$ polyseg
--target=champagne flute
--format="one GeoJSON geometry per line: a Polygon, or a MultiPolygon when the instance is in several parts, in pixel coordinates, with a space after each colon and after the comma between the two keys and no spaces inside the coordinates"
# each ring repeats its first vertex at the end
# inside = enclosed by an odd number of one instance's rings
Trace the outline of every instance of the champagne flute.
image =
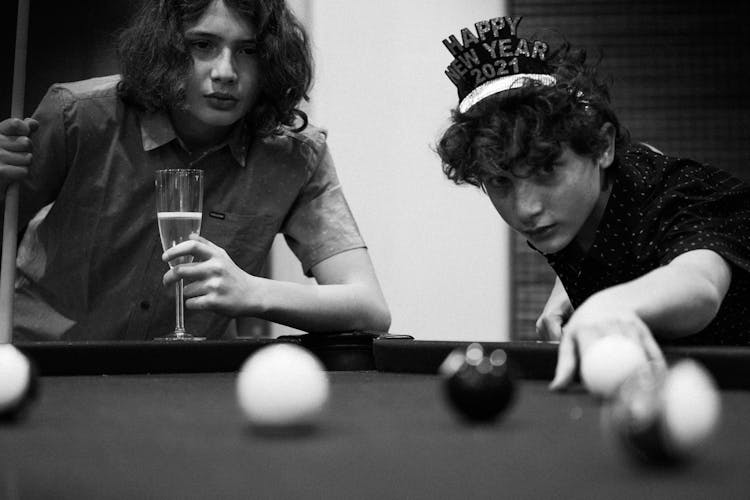
{"type": "MultiPolygon", "coordinates": [[[[168,169],[156,171],[156,205],[159,231],[163,249],[166,250],[188,239],[191,234],[200,234],[202,215],[203,183],[203,171],[195,169],[168,169]]],[[[196,337],[185,331],[184,316],[183,281],[179,280],[175,285],[176,315],[175,331],[163,337],[158,337],[157,340],[204,340],[204,337],[196,337]]],[[[186,263],[192,262],[192,256],[178,257],[169,262],[170,267],[186,263]]]]}

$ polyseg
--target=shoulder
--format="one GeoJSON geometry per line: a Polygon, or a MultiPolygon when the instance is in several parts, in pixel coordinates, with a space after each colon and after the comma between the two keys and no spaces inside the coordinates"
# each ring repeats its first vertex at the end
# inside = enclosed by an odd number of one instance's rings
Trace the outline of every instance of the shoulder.
{"type": "Polygon", "coordinates": [[[265,146],[273,150],[275,154],[287,155],[295,159],[303,161],[309,169],[314,169],[321,161],[327,149],[327,130],[308,124],[302,131],[296,131],[288,127],[284,127],[279,133],[268,137],[263,140],[265,146]]]}
{"type": "Polygon", "coordinates": [[[669,262],[676,256],[691,250],[704,249],[712,250],[725,258],[750,269],[747,236],[750,232],[750,186],[737,177],[722,169],[690,159],[672,157],[647,150],[640,150],[632,155],[638,160],[632,171],[649,174],[633,182],[635,189],[630,192],[631,198],[638,201],[638,225],[642,241],[648,242],[645,247],[659,249],[661,262],[669,262]],[[644,194],[640,195],[639,187],[644,194]]]}
{"type": "Polygon", "coordinates": [[[80,115],[100,118],[104,115],[111,115],[121,102],[117,95],[117,87],[120,80],[119,75],[112,75],[73,82],[59,83],[52,84],[39,107],[51,106],[57,108],[69,118],[75,115],[80,115]]]}
{"type": "Polygon", "coordinates": [[[59,94],[65,99],[71,101],[81,101],[103,99],[109,99],[117,96],[117,86],[120,80],[120,75],[111,75],[107,76],[99,77],[79,81],[53,84],[50,88],[50,92],[59,94]]]}
{"type": "Polygon", "coordinates": [[[634,182],[638,184],[653,185],[657,184],[665,178],[681,170],[682,166],[689,166],[695,163],[691,160],[673,157],[666,155],[652,146],[647,144],[635,143],[629,146],[621,157],[619,164],[619,168],[623,176],[629,178],[634,182]]]}
{"type": "Polygon", "coordinates": [[[743,181],[724,170],[692,159],[666,155],[648,145],[640,144],[633,144],[627,150],[620,160],[619,169],[621,177],[636,187],[638,192],[655,197],[666,193],[683,192],[699,192],[703,193],[720,192],[726,194],[736,190],[746,191],[748,187],[743,181]]]}

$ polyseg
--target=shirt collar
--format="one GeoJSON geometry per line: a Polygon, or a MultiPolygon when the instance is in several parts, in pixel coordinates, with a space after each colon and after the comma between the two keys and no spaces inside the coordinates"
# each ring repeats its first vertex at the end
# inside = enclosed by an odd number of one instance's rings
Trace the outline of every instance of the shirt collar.
{"type": "MultiPolygon", "coordinates": [[[[151,151],[163,146],[175,140],[182,147],[181,141],[179,139],[167,114],[163,112],[156,112],[154,113],[142,113],[140,123],[142,142],[144,151],[151,151]]],[[[240,166],[244,167],[246,164],[249,139],[249,132],[244,120],[241,120],[234,128],[226,141],[211,149],[209,152],[215,151],[227,145],[228,145],[233,156],[240,166]]]]}
{"type": "MultiPolygon", "coordinates": [[[[562,261],[571,262],[580,267],[586,261],[615,262],[620,259],[625,259],[626,253],[618,246],[613,245],[618,242],[628,241],[635,238],[634,230],[643,215],[636,210],[637,204],[632,200],[636,200],[637,193],[624,177],[620,160],[616,157],[615,162],[610,169],[613,177],[611,190],[593,239],[591,246],[585,251],[573,242],[555,254],[543,254],[552,265],[562,261]],[[630,199],[632,203],[619,203],[618,199],[630,199]],[[627,209],[632,204],[633,208],[627,209]]],[[[529,243],[532,248],[541,253],[529,243]]]]}

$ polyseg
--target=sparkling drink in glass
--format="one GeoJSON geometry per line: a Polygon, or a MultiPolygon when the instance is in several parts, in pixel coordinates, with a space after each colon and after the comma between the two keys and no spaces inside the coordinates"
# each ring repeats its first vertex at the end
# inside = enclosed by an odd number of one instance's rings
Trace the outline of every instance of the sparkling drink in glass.
{"type": "MultiPolygon", "coordinates": [[[[196,169],[168,169],[156,171],[156,207],[159,231],[163,249],[166,250],[188,239],[191,234],[200,234],[202,215],[203,183],[203,171],[196,169]]],[[[204,337],[196,337],[185,331],[184,316],[183,281],[181,280],[175,284],[176,324],[174,332],[162,337],[156,340],[204,340],[204,337]]],[[[180,257],[169,262],[170,267],[191,262],[193,257],[180,257]]]]}

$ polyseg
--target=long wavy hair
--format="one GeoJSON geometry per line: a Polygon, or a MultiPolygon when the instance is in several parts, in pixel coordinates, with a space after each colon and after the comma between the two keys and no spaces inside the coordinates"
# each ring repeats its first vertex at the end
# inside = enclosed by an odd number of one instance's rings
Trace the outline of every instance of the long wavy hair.
{"type": "MultiPolygon", "coordinates": [[[[186,29],[195,24],[214,0],[145,0],[131,26],[120,33],[118,46],[121,80],[118,88],[121,99],[146,111],[163,111],[181,106],[185,98],[184,83],[192,70],[193,63],[188,44],[184,37],[186,29]]],[[[307,125],[307,115],[298,108],[303,99],[308,101],[308,93],[312,83],[312,58],[307,35],[302,25],[287,7],[284,0],[223,0],[227,7],[257,29],[260,82],[259,100],[246,118],[258,135],[265,136],[279,133],[285,125],[302,131],[307,125]]]]}
{"type": "Polygon", "coordinates": [[[559,157],[565,144],[579,155],[595,159],[607,148],[607,142],[600,132],[602,125],[608,121],[615,127],[615,151],[621,154],[629,140],[629,133],[620,123],[611,105],[608,85],[597,77],[597,64],[587,64],[585,49],[572,50],[566,41],[550,58],[557,84],[548,86],[529,80],[521,87],[485,98],[464,113],[455,108],[451,114],[451,123],[434,149],[440,156],[445,175],[456,184],[469,184],[482,188],[485,182],[504,171],[520,176],[528,176],[538,169],[546,168],[559,157]]]}

